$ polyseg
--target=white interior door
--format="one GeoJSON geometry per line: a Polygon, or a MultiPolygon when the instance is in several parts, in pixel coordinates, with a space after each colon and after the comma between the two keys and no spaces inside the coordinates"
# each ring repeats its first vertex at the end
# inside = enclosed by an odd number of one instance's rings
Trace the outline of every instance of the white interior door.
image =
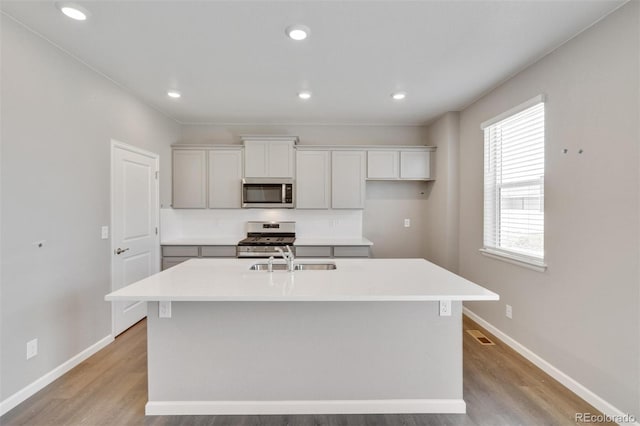
{"type": "MultiPolygon", "coordinates": [[[[111,221],[112,231],[112,290],[116,290],[146,277],[159,271],[159,238],[158,233],[159,211],[157,172],[158,168],[158,156],[112,140],[112,217],[111,221]]],[[[146,316],[147,309],[146,302],[112,302],[113,334],[116,336],[146,316]]]]}

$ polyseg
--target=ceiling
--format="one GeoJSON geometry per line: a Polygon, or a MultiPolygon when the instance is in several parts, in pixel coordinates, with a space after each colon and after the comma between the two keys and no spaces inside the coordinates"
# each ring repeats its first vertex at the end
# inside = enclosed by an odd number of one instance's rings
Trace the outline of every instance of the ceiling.
{"type": "Polygon", "coordinates": [[[321,124],[423,124],[447,111],[459,110],[623,4],[624,0],[588,1],[561,0],[549,1],[244,1],[75,1],[90,12],[89,20],[81,22],[64,17],[51,1],[1,1],[1,10],[93,67],[145,101],[181,123],[321,124]],[[283,32],[290,24],[304,24],[310,28],[310,38],[296,43],[283,32]],[[312,99],[303,102],[296,95],[301,89],[313,92],[312,99]],[[395,90],[408,93],[404,101],[394,101],[390,96],[395,90]],[[183,97],[175,101],[165,94],[170,88],[179,90],[183,97]]]}

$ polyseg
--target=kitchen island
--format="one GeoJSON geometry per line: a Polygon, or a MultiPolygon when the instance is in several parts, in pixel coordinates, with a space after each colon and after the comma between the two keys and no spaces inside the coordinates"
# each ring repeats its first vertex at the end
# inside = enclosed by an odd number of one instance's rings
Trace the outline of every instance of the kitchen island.
{"type": "MultiPolygon", "coordinates": [[[[465,413],[462,390],[462,300],[498,300],[498,295],[422,259],[330,259],[337,266],[335,270],[268,271],[250,270],[250,266],[264,261],[253,259],[193,259],[107,295],[107,301],[148,301],[148,415],[191,414],[309,414],[332,413],[465,413]]],[[[306,259],[295,263],[324,263],[328,261],[306,259]]]]}

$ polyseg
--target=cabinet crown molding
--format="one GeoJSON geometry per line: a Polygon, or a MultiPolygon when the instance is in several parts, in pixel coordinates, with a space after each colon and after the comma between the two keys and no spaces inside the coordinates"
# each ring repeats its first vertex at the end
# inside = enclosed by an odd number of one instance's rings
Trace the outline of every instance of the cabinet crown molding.
{"type": "Polygon", "coordinates": [[[294,148],[298,150],[329,150],[333,151],[346,150],[355,151],[353,150],[372,151],[378,150],[381,151],[387,151],[391,150],[400,151],[436,151],[437,147],[436,146],[418,145],[298,145],[294,148]]]}
{"type": "Polygon", "coordinates": [[[244,146],[239,144],[172,144],[171,147],[173,149],[201,149],[199,150],[206,149],[208,150],[213,149],[217,149],[224,150],[235,149],[240,150],[244,149],[244,146]]]}
{"type": "Polygon", "coordinates": [[[298,136],[284,135],[240,135],[240,138],[243,143],[249,141],[261,141],[265,142],[276,141],[288,141],[293,142],[294,145],[300,142],[298,136]]]}

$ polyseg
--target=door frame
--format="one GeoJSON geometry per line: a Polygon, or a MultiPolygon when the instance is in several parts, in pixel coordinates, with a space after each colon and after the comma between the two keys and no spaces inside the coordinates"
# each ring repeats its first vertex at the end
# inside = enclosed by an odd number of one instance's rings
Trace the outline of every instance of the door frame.
{"type": "MultiPolygon", "coordinates": [[[[155,163],[155,184],[152,189],[156,192],[156,204],[154,207],[157,227],[158,231],[155,236],[154,253],[156,260],[155,270],[159,273],[161,264],[160,253],[160,201],[159,197],[160,193],[159,188],[159,154],[136,147],[111,138],[110,143],[110,232],[109,236],[110,242],[110,285],[111,291],[115,291],[114,284],[115,269],[114,260],[114,253],[116,246],[114,238],[114,222],[115,214],[114,210],[115,188],[115,155],[116,149],[121,149],[145,156],[153,159],[155,163]]],[[[111,333],[115,338],[115,305],[111,302],[111,333]]]]}

